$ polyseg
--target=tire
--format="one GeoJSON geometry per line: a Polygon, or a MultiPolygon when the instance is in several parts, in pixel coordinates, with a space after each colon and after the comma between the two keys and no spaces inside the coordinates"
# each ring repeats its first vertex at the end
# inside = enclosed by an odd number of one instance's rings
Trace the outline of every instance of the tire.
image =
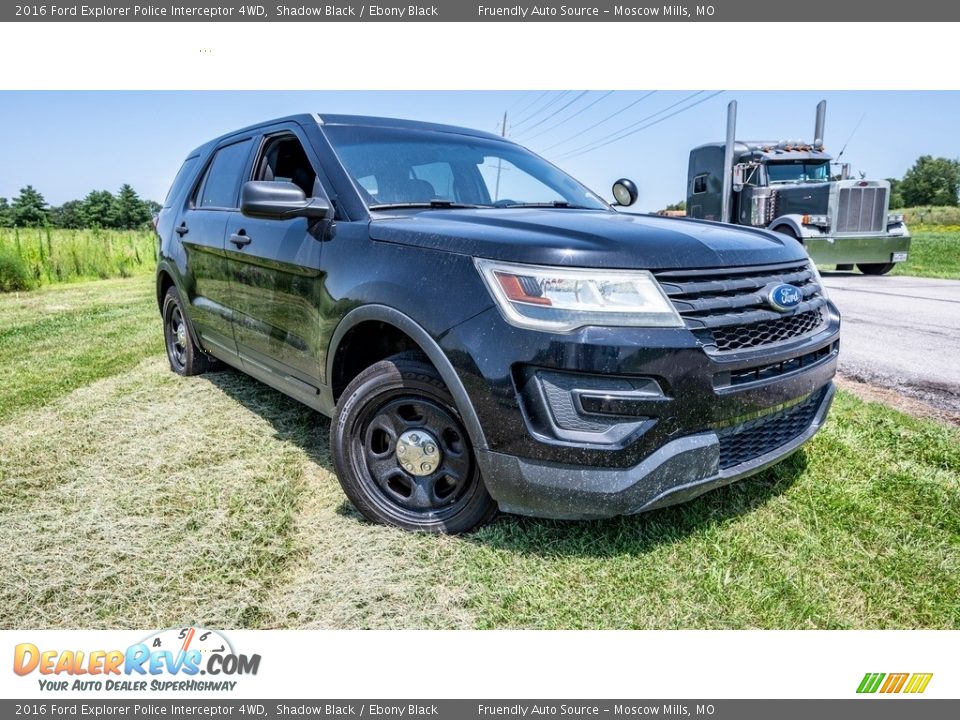
{"type": "Polygon", "coordinates": [[[360,513],[369,520],[413,531],[454,534],[472,531],[491,519],[498,508],[483,484],[469,437],[453,399],[436,370],[420,356],[403,353],[374,364],[358,375],[346,388],[337,405],[330,434],[331,454],[342,489],[360,513]]]}
{"type": "Polygon", "coordinates": [[[190,376],[202,374],[211,368],[213,364],[212,359],[200,350],[193,338],[185,315],[183,302],[176,287],[170,287],[164,298],[162,314],[165,344],[170,365],[172,371],[183,376],[190,376]]]}
{"type": "Polygon", "coordinates": [[[798,241],[803,244],[800,240],[796,232],[789,226],[782,225],[778,227],[773,231],[779,233],[798,241]]]}
{"type": "Polygon", "coordinates": [[[878,276],[888,274],[894,267],[896,263],[879,263],[877,264],[857,264],[857,267],[863,274],[867,275],[878,276]]]}

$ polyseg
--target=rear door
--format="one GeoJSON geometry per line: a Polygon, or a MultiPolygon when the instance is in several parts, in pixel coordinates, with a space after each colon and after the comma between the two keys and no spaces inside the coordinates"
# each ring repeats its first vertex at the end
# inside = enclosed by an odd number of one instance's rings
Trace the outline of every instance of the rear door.
{"type": "Polygon", "coordinates": [[[243,176],[247,171],[254,139],[248,137],[225,142],[214,151],[180,218],[176,222],[175,232],[180,235],[186,256],[186,269],[185,278],[192,323],[204,348],[215,354],[237,355],[232,327],[233,313],[231,306],[228,259],[224,246],[227,221],[238,205],[239,187],[243,176]]]}
{"type": "MultiPolygon", "coordinates": [[[[234,333],[244,366],[253,374],[270,373],[270,378],[299,393],[315,396],[322,374],[319,363],[323,353],[320,341],[321,309],[330,303],[325,300],[321,267],[321,251],[328,222],[297,218],[286,220],[249,218],[236,211],[229,216],[226,231],[226,253],[230,260],[231,306],[235,309],[234,333]]],[[[296,124],[276,128],[259,139],[254,162],[246,179],[265,181],[292,182],[304,190],[307,197],[326,196],[318,177],[318,163],[296,124]]]]}

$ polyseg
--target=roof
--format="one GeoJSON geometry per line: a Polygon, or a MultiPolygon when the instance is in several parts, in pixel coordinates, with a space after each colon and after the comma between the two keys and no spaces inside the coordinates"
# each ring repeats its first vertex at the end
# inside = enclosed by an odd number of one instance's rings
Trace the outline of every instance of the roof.
{"type": "Polygon", "coordinates": [[[302,125],[317,123],[324,125],[345,125],[405,129],[417,129],[425,131],[449,133],[481,138],[512,142],[496,134],[474,129],[420,121],[372,116],[310,113],[302,113],[278,118],[274,118],[228,132],[200,145],[191,152],[190,156],[199,154],[212,145],[218,144],[224,139],[235,135],[284,122],[296,122],[302,125]]]}
{"type": "Polygon", "coordinates": [[[500,136],[493,133],[464,127],[411,120],[370,116],[330,114],[319,114],[315,116],[325,125],[348,125],[374,127],[382,127],[404,129],[416,129],[429,131],[450,133],[482,138],[507,141],[500,136]]]}
{"type": "MultiPolygon", "coordinates": [[[[801,140],[795,141],[781,141],[737,141],[734,150],[734,156],[739,157],[750,154],[758,155],[768,160],[829,160],[833,159],[829,153],[825,152],[822,146],[814,147],[801,140]]],[[[725,142],[713,142],[698,146],[695,150],[714,148],[723,150],[725,142]]]]}

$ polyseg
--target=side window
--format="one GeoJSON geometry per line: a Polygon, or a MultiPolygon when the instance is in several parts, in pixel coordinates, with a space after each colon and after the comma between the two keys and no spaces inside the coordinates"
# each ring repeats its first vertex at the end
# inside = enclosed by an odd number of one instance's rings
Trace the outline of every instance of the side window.
{"type": "Polygon", "coordinates": [[[207,171],[195,204],[196,208],[236,208],[237,198],[242,173],[253,141],[249,139],[222,148],[217,151],[207,171]]]}
{"type": "Polygon", "coordinates": [[[695,176],[693,186],[693,193],[696,194],[705,193],[707,190],[707,182],[708,174],[703,174],[695,176]]]}
{"type": "Polygon", "coordinates": [[[254,170],[254,180],[282,182],[292,182],[301,188],[307,197],[314,196],[314,186],[317,176],[299,139],[292,135],[283,135],[267,139],[254,170]]]}

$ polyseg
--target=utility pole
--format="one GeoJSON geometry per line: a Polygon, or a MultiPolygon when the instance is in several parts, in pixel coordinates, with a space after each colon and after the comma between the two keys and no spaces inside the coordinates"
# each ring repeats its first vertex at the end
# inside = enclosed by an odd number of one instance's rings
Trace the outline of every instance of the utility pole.
{"type": "MultiPolygon", "coordinates": [[[[498,158],[497,174],[496,178],[495,193],[494,201],[496,202],[499,198],[499,188],[502,169],[502,158],[498,158]]],[[[506,136],[507,111],[505,111],[503,117],[501,131],[501,136],[505,138],[506,136]]]]}

